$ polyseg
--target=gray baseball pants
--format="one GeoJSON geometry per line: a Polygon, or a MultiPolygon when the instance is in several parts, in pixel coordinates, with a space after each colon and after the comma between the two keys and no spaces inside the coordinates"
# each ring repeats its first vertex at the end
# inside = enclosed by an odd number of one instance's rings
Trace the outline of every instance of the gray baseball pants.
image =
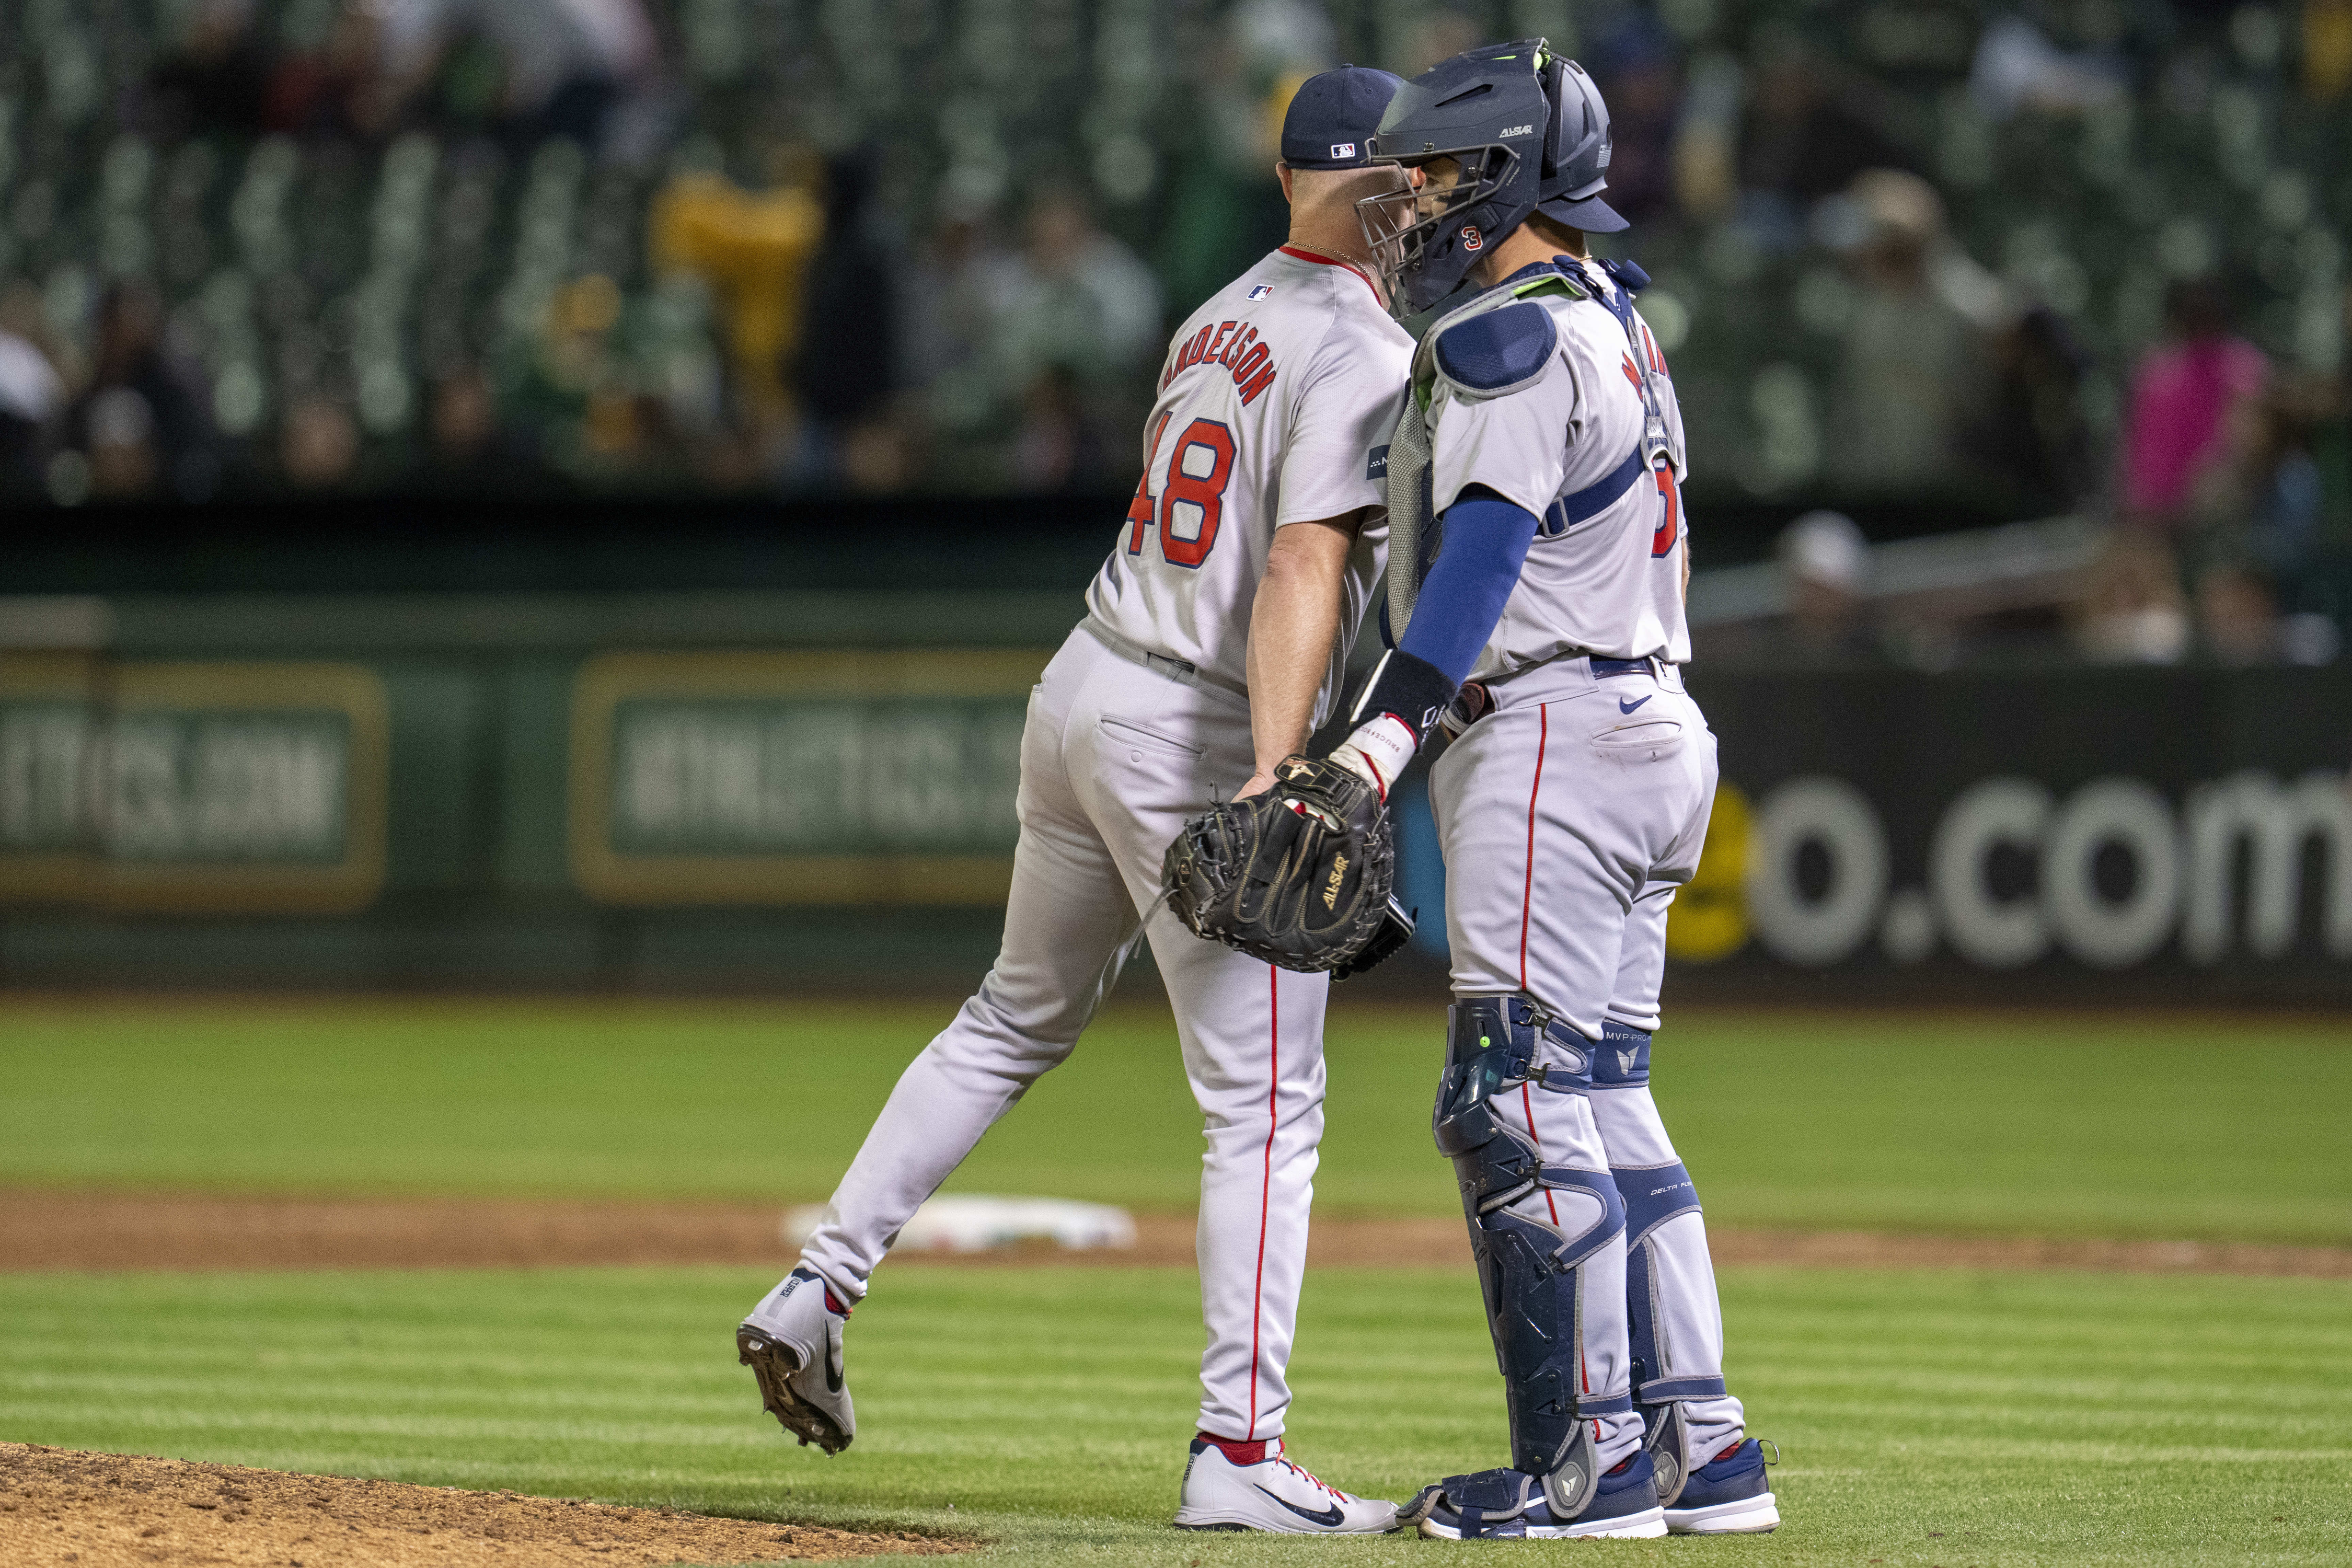
{"type": "MultiPolygon", "coordinates": [[[[1742,1405],[1721,1388],[1724,1334],[1703,1218],[1648,1088],[1648,1033],[1658,1027],[1667,906],[1696,867],[1717,778],[1715,738],[1671,664],[1620,676],[1596,676],[1587,659],[1558,659],[1491,688],[1496,709],[1456,739],[1432,769],[1430,793],[1446,868],[1446,915],[1456,996],[1527,994],[1593,1044],[1601,1062],[1591,1094],[1515,1093],[1495,1106],[1553,1161],[1575,1170],[1612,1173],[1628,1205],[1624,1237],[1578,1268],[1583,1393],[1676,1398],[1689,1425],[1685,1464],[1702,1465],[1743,1435],[1742,1405]],[[1635,1343],[1643,1350],[1643,1386],[1633,1385],[1635,1343]],[[1629,1248],[1636,1300],[1627,1300],[1629,1248]]],[[[1538,1189],[1512,1206],[1528,1218],[1574,1237],[1601,1219],[1600,1201],[1574,1189],[1538,1189]]],[[[1638,1414],[1594,1418],[1597,1461],[1604,1469],[1630,1455],[1643,1436],[1638,1414]]]]}
{"type": "Polygon", "coordinates": [[[1184,823],[1243,785],[1255,769],[1247,705],[1242,697],[1129,661],[1081,627],[1064,643],[1033,694],[1023,742],[1018,839],[1001,953],[978,991],[905,1070],[805,1247],[803,1260],[853,1304],[908,1218],[1039,1077],[1066,1059],[1139,940],[1149,940],[1173,1007],[1182,1058],[1206,1134],[1196,1244],[1207,1335],[1199,1427],[1243,1442],[1281,1435],[1290,1394],[1286,1378],[1302,1276],[1324,1101],[1323,1029],[1328,977],[1285,972],[1189,932],[1159,900],[1163,854],[1184,823]]]}

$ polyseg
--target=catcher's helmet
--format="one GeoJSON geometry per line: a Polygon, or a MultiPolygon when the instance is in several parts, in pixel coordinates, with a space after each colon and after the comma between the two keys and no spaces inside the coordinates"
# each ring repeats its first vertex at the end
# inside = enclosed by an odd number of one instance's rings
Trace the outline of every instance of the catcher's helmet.
{"type": "Polygon", "coordinates": [[[1426,310],[1456,288],[1486,245],[1505,237],[1536,210],[1578,229],[1606,232],[1628,226],[1601,197],[1611,154],[1609,115],[1599,91],[1580,65],[1551,52],[1547,40],[1537,38],[1467,51],[1404,83],[1391,101],[1375,139],[1375,157],[1408,169],[1445,157],[1460,165],[1458,183],[1438,191],[1426,187],[1367,197],[1358,204],[1359,216],[1400,315],[1426,310]]]}

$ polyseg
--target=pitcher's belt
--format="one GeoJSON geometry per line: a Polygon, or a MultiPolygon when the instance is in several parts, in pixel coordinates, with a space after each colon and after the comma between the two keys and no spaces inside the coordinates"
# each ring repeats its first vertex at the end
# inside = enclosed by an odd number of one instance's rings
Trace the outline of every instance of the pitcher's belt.
{"type": "Polygon", "coordinates": [[[1087,631],[1113,653],[1171,679],[1186,685],[1203,684],[1247,700],[1247,689],[1213,672],[1202,670],[1192,662],[1156,652],[1123,636],[1090,614],[1080,623],[1087,631]]]}

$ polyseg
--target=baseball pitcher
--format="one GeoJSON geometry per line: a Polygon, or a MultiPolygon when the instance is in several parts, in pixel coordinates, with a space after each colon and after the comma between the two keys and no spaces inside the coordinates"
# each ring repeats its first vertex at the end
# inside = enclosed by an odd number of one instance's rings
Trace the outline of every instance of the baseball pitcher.
{"type": "Polygon", "coordinates": [[[1366,234],[1399,312],[1446,308],[1417,348],[1409,398],[1389,451],[1388,650],[1350,715],[1356,727],[1330,757],[1383,791],[1439,722],[1455,736],[1430,777],[1444,864],[1454,999],[1434,1132],[1455,1168],[1506,1392],[1510,1464],[1427,1487],[1401,1515],[1433,1537],[1614,1537],[1769,1531],[1780,1521],[1759,1450],[1723,1379],[1721,1320],[1699,1203],[1647,1089],[1669,901],[1696,868],[1717,778],[1715,737],[1684,687],[1686,534],[1680,489],[1688,469],[1681,416],[1664,360],[1632,300],[1647,280],[1635,267],[1591,260],[1584,236],[1627,226],[1601,198],[1610,151],[1606,107],[1585,72],[1537,39],[1476,50],[1447,61],[1400,89],[1381,123],[1376,152],[1405,179],[1362,203],[1366,234]]]}
{"type": "Polygon", "coordinates": [[[1335,704],[1349,644],[1381,573],[1384,457],[1413,350],[1370,272],[1355,203],[1401,178],[1370,159],[1369,143],[1398,78],[1349,66],[1309,79],[1288,108],[1277,171],[1292,206],[1291,237],[1197,310],[1172,339],[1142,441],[1146,469],[1077,626],[1033,692],[1023,744],[1018,840],[1001,954],[978,991],[904,1072],[794,1268],[740,1325],[738,1349],[784,1428],[834,1454],[856,1430],[842,1361],[843,1327],[903,1225],[1039,1076],[1065,1060],[1137,943],[1149,940],[1172,1003],[1186,1070],[1206,1127],[1197,1249],[1207,1335],[1198,1424],[1175,1520],[1181,1527],[1310,1533],[1379,1532],[1395,1527],[1396,1506],[1328,1488],[1284,1457],[1286,1379],[1323,1113],[1322,1033],[1329,974],[1290,972],[1192,934],[1160,902],[1163,854],[1187,818],[1260,790],[1335,704]]]}

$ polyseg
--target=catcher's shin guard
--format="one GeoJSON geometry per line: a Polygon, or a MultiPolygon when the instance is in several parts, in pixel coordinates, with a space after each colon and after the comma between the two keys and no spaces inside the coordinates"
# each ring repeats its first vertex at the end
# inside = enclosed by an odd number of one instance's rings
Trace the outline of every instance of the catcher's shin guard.
{"type": "MultiPolygon", "coordinates": [[[[1612,1164],[1625,1211],[1627,1310],[1634,1397],[1644,1422],[1644,1446],[1654,1461],[1661,1502],[1673,1506],[1687,1483],[1688,1421],[1685,1404],[1722,1400],[1727,1393],[1718,1354],[1720,1326],[1710,1287],[1703,1300],[1692,1299],[1691,1280],[1712,1276],[1703,1232],[1695,1226],[1666,1228],[1670,1221],[1702,1210],[1687,1169],[1677,1160],[1657,1164],[1612,1164]]],[[[1651,1035],[1612,1020],[1606,1022],[1594,1075],[1595,1087],[1603,1090],[1647,1086],[1651,1035]]]]}
{"type": "Polygon", "coordinates": [[[1591,1087],[1591,1045],[1523,995],[1468,998],[1450,1009],[1447,1060],[1433,1121],[1437,1148],[1454,1161],[1506,1395],[1511,1432],[1512,1468],[1542,1478],[1549,1505],[1562,1518],[1580,1513],[1591,1500],[1598,1480],[1591,1418],[1630,1412],[1631,1394],[1585,1393],[1581,1375],[1586,1324],[1578,1269],[1623,1232],[1624,1208],[1609,1173],[1549,1163],[1535,1142],[1492,1110],[1496,1100],[1531,1085],[1551,1094],[1582,1094],[1591,1087]],[[1599,1220],[1574,1236],[1513,1205],[1543,1190],[1586,1194],[1599,1205],[1599,1220]]]}

